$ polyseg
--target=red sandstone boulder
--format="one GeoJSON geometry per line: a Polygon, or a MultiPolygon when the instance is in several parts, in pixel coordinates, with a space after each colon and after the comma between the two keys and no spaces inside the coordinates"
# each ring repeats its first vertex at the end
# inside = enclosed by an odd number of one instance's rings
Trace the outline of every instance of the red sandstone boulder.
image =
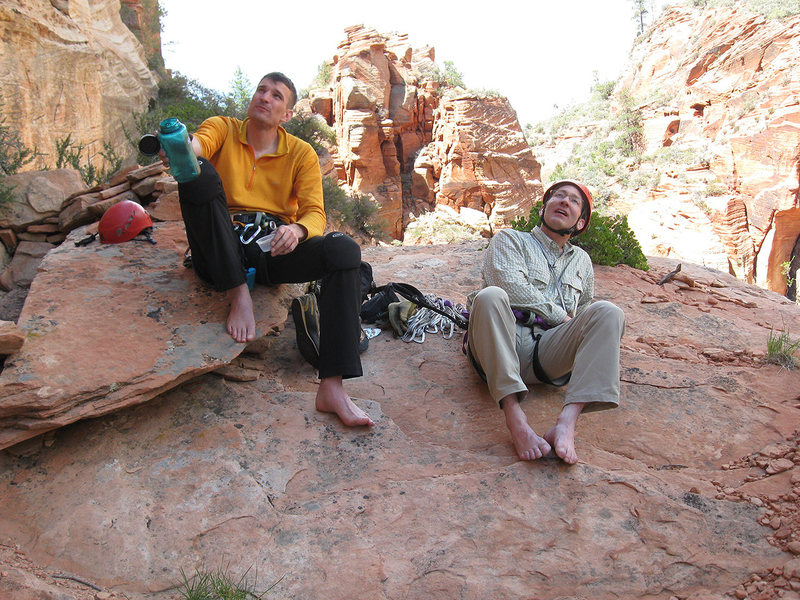
{"type": "MultiPolygon", "coordinates": [[[[112,245],[95,242],[80,248],[71,243],[86,235],[84,230],[75,230],[64,244],[50,252],[41,263],[17,324],[27,338],[21,350],[8,358],[0,376],[0,447],[5,447],[81,419],[94,417],[141,403],[197,375],[227,364],[245,348],[233,341],[224,329],[228,307],[224,294],[211,291],[192,271],[181,266],[187,245],[182,223],[156,223],[153,234],[156,246],[141,240],[112,245]]],[[[284,323],[291,298],[299,293],[295,286],[281,286],[267,289],[257,285],[254,295],[258,330],[263,335],[284,323]]]]}

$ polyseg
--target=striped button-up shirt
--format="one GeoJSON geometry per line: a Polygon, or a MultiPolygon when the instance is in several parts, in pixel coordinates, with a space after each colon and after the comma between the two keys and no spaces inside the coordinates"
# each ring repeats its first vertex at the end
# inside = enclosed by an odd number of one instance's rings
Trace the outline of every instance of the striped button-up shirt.
{"type": "Polygon", "coordinates": [[[573,317],[592,301],[594,292],[594,276],[591,260],[585,251],[568,243],[562,249],[543,232],[539,226],[529,233],[508,229],[501,230],[492,238],[484,258],[482,273],[485,286],[498,286],[508,293],[511,307],[531,311],[531,325],[536,314],[552,327],[564,321],[566,315],[573,317]]]}

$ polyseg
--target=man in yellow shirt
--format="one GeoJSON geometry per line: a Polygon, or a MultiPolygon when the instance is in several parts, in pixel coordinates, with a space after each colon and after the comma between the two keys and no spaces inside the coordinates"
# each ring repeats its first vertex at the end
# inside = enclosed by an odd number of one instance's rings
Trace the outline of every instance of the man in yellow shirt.
{"type": "Polygon", "coordinates": [[[323,280],[319,306],[320,310],[319,387],[316,397],[316,410],[335,413],[348,426],[374,424],[367,414],[354,404],[343,389],[342,378],[362,376],[358,347],[360,334],[360,246],[340,231],[323,236],[325,221],[321,177],[317,155],[309,144],[287,133],[280,125],[291,118],[297,92],[291,80],[279,72],[263,76],[252,98],[245,121],[227,117],[212,117],[202,124],[192,138],[192,146],[202,165],[199,178],[179,185],[180,202],[192,255],[193,267],[199,276],[227,295],[231,306],[226,325],[228,333],[239,343],[256,338],[253,304],[245,278],[246,267],[255,267],[257,282],[267,284],[323,280]],[[265,253],[249,234],[272,221],[278,225],[265,253]],[[253,226],[236,233],[232,224],[232,220],[253,226]]]}

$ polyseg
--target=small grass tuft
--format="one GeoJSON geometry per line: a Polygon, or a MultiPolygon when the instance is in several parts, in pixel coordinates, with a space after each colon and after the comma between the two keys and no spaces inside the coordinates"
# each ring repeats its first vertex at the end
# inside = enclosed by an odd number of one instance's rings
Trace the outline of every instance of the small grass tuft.
{"type": "Polygon", "coordinates": [[[767,361],[787,369],[792,369],[798,366],[798,360],[795,356],[795,352],[800,348],[800,339],[792,341],[788,329],[784,329],[778,333],[771,329],[767,342],[767,361]]]}
{"type": "Polygon", "coordinates": [[[182,600],[248,600],[252,598],[259,599],[264,597],[282,578],[277,581],[264,591],[260,593],[255,592],[256,577],[249,578],[249,568],[238,580],[230,574],[228,566],[220,567],[215,571],[210,571],[203,568],[197,569],[192,577],[188,577],[184,571],[180,570],[182,581],[179,586],[179,592],[182,600]]]}

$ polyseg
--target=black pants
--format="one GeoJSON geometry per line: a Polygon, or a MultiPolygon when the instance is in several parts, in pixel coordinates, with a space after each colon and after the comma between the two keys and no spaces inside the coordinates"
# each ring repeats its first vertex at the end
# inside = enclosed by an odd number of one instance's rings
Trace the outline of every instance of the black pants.
{"type": "Polygon", "coordinates": [[[201,159],[201,175],[193,181],[179,184],[180,205],[192,254],[192,264],[198,276],[219,291],[225,291],[245,283],[245,268],[256,268],[256,281],[264,284],[295,283],[322,280],[319,303],[320,319],[320,378],[339,376],[345,378],[361,376],[362,370],[358,348],[360,333],[360,273],[361,253],[359,245],[347,235],[337,232],[308,239],[300,244],[289,254],[275,257],[260,251],[254,243],[245,248],[234,231],[223,187],[218,174],[209,161],[201,159]]]}

